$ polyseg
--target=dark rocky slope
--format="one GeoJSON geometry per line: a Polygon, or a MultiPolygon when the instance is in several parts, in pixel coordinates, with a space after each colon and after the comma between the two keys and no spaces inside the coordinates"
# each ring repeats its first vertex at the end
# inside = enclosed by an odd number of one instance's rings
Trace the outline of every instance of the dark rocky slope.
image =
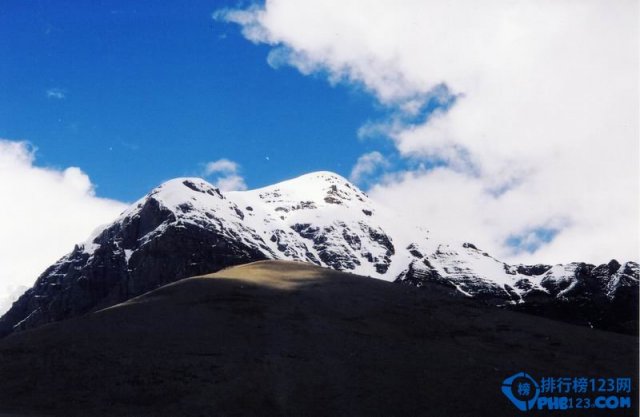
{"type": "MultiPolygon", "coordinates": [[[[14,334],[0,341],[0,413],[16,416],[309,416],[436,416],[477,417],[513,416],[521,414],[500,391],[503,379],[523,370],[535,377],[632,377],[632,408],[615,410],[576,410],[563,412],[573,416],[632,416],[638,413],[637,391],[638,341],[635,337],[600,331],[482,305],[442,286],[426,283],[423,290],[297,263],[268,261],[221,271],[215,275],[181,280],[109,309],[14,334]]],[[[528,415],[560,415],[558,410],[543,414],[531,411],[528,415]]]]}

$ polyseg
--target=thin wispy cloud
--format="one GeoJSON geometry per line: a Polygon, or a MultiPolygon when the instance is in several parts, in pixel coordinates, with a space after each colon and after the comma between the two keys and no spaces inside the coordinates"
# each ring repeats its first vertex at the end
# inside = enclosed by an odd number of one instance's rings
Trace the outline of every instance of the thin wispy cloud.
{"type": "Polygon", "coordinates": [[[352,170],[349,178],[352,182],[359,183],[370,179],[370,177],[378,171],[391,167],[389,162],[379,151],[373,151],[360,156],[352,170]]]}
{"type": "Polygon", "coordinates": [[[54,99],[61,100],[66,98],[67,97],[67,93],[64,89],[56,88],[51,88],[46,91],[46,97],[50,99],[54,99]]]}
{"type": "Polygon", "coordinates": [[[567,1],[490,0],[479,3],[471,0],[404,2],[370,1],[365,8],[358,0],[340,0],[309,3],[292,0],[273,0],[260,7],[219,12],[215,17],[240,25],[247,40],[272,46],[270,66],[290,65],[304,74],[325,75],[330,83],[339,82],[363,88],[390,110],[391,119],[370,123],[360,130],[360,136],[384,135],[392,142],[399,157],[423,162],[432,169],[411,169],[390,174],[370,189],[370,195],[404,211],[406,222],[422,222],[442,237],[468,239],[511,261],[556,262],[578,260],[602,262],[612,258],[637,259],[640,248],[638,230],[640,210],[637,197],[639,187],[638,156],[638,2],[630,0],[612,2],[603,0],[567,1]],[[420,120],[420,110],[428,96],[446,91],[452,102],[420,120]],[[546,230],[550,224],[559,224],[555,231],[523,247],[531,250],[514,251],[514,236],[529,236],[532,230],[546,230]]]}

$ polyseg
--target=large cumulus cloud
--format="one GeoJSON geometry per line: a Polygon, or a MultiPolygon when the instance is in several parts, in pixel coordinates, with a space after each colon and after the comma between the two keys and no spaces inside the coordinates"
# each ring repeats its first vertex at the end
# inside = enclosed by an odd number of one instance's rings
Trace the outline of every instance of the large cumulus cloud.
{"type": "Polygon", "coordinates": [[[404,210],[406,221],[424,223],[438,236],[474,241],[496,254],[512,261],[564,262],[574,260],[602,262],[611,258],[638,259],[639,244],[638,163],[638,2],[631,0],[582,0],[390,1],[325,0],[321,1],[269,0],[262,6],[216,12],[214,17],[239,24],[248,40],[273,46],[268,61],[271,66],[292,65],[305,74],[325,74],[330,82],[353,84],[370,92],[379,102],[392,110],[389,120],[369,121],[362,131],[385,136],[394,143],[398,155],[408,161],[420,161],[420,168],[390,172],[369,189],[373,197],[404,210]],[[433,112],[423,110],[434,98],[448,104],[433,112]]]}

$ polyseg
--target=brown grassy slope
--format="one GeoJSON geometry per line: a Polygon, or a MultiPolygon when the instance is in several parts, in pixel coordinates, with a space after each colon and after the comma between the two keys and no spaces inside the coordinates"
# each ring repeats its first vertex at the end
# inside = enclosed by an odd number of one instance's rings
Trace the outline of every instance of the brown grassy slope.
{"type": "MultiPolygon", "coordinates": [[[[517,371],[526,371],[535,376],[636,376],[638,338],[604,332],[482,306],[443,292],[441,288],[418,289],[328,270],[306,264],[278,261],[262,261],[176,282],[106,310],[10,336],[0,342],[0,411],[17,415],[174,416],[504,416],[521,414],[500,393],[501,380],[517,371]]],[[[607,415],[607,411],[583,410],[562,415],[607,415]]],[[[627,413],[615,411],[615,415],[634,415],[637,409],[627,413]]]]}

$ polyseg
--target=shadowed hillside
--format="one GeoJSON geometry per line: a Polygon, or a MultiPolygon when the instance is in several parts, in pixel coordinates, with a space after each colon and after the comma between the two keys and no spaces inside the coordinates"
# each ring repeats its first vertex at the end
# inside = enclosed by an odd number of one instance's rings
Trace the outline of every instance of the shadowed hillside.
{"type": "MultiPolygon", "coordinates": [[[[500,392],[502,380],[522,370],[534,376],[633,377],[633,410],[615,410],[615,415],[636,415],[638,341],[635,337],[600,331],[484,306],[451,293],[439,285],[420,289],[338,272],[306,264],[280,261],[262,261],[172,283],[119,305],[87,315],[14,334],[0,341],[0,415],[155,416],[502,416],[521,414],[500,392]]],[[[606,410],[578,410],[565,415],[608,415],[606,410]]]]}

